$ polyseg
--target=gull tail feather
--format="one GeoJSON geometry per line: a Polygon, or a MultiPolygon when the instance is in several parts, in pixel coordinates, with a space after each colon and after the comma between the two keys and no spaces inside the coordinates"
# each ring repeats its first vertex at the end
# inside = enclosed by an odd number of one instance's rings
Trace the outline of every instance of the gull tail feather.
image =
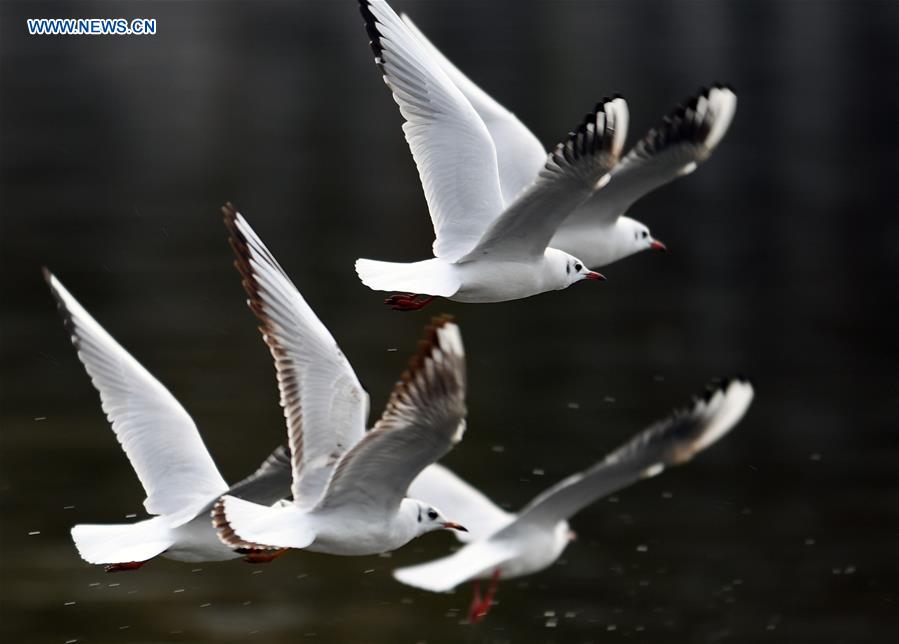
{"type": "Polygon", "coordinates": [[[108,525],[82,524],[74,526],[71,530],[71,536],[82,559],[91,564],[108,564],[142,562],[159,555],[174,544],[175,538],[167,521],[163,516],[131,524],[114,524],[108,525]]]}
{"type": "Polygon", "coordinates": [[[513,552],[500,544],[488,540],[469,545],[451,555],[418,565],[400,568],[393,571],[394,578],[407,585],[433,592],[447,592],[468,580],[489,577],[499,567],[514,556],[513,552]]]}
{"type": "Polygon", "coordinates": [[[239,549],[260,549],[305,548],[313,542],[316,536],[315,530],[310,526],[306,514],[293,504],[282,506],[265,506],[226,495],[217,502],[211,513],[213,524],[218,532],[219,539],[227,546],[239,549]]]}
{"type": "Polygon", "coordinates": [[[455,294],[461,286],[461,282],[453,273],[452,267],[444,261],[435,258],[411,263],[398,263],[364,259],[358,259],[355,265],[356,271],[362,282],[373,290],[403,292],[445,297],[449,297],[455,294]]]}

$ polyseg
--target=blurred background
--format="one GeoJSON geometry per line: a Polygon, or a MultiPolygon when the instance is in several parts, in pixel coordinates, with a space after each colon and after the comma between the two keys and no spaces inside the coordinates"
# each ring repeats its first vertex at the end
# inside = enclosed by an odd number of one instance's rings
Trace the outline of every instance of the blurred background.
{"type": "Polygon", "coordinates": [[[899,500],[897,416],[897,145],[899,141],[899,4],[891,1],[395,1],[448,57],[552,146],[606,93],[621,91],[631,106],[631,142],[699,87],[717,80],[734,84],[740,97],[736,120],[719,149],[696,173],[645,198],[630,211],[670,247],[667,255],[644,253],[606,268],[607,281],[511,303],[467,306],[443,301],[416,315],[391,312],[353,274],[355,257],[408,260],[429,257],[432,232],[418,177],[400,128],[401,118],[375,67],[355,1],[0,3],[0,234],[3,296],[0,377],[0,637],[7,642],[893,642],[899,627],[899,500]],[[580,536],[555,567],[502,585],[492,615],[477,628],[463,625],[471,590],[436,596],[402,586],[389,576],[392,568],[444,554],[454,544],[450,534],[434,534],[384,557],[340,558],[297,552],[261,568],[233,562],[197,566],[158,559],[136,572],[111,575],[80,561],[67,533],[75,522],[117,522],[142,511],[143,492],[100,410],[98,398],[68,341],[38,268],[48,265],[108,331],[168,387],[192,415],[226,479],[234,481],[251,471],[285,437],[273,372],[233,267],[218,207],[227,199],[237,203],[343,348],[370,392],[376,416],[432,312],[457,315],[470,357],[469,432],[444,462],[504,506],[515,510],[554,481],[586,466],[697,392],[713,377],[745,372],[756,383],[756,403],[732,435],[693,462],[589,507],[572,522],[580,536]],[[156,37],[28,37],[25,17],[156,17],[156,37]]]}

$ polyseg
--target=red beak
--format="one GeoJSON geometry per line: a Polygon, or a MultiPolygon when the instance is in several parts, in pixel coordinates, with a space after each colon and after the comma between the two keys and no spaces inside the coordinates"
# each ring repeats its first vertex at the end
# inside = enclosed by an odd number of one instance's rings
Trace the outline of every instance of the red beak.
{"type": "Polygon", "coordinates": [[[650,246],[651,249],[661,251],[666,251],[667,249],[666,245],[660,241],[654,239],[651,243],[650,246]]]}
{"type": "Polygon", "coordinates": [[[606,277],[598,272],[592,271],[585,274],[584,279],[590,280],[601,281],[605,281],[606,277]]]}
{"type": "Polygon", "coordinates": [[[458,523],[452,522],[443,522],[443,528],[456,530],[464,532],[468,532],[468,529],[458,523]]]}

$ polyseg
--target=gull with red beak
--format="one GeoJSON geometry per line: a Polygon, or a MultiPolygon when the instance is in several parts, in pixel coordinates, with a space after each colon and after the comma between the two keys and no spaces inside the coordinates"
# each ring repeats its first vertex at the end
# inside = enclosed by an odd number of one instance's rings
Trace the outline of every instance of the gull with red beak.
{"type": "Polygon", "coordinates": [[[547,155],[541,151],[541,163],[513,194],[503,190],[498,152],[483,118],[430,55],[426,47],[383,0],[359,0],[377,62],[405,120],[403,128],[419,173],[435,232],[434,258],[407,264],[358,259],[355,268],[363,284],[374,290],[400,292],[386,299],[386,303],[399,310],[418,310],[437,297],[472,303],[502,302],[565,288],[581,280],[602,280],[602,276],[576,256],[552,246],[551,239],[567,216],[609,182],[609,173],[619,160],[627,128],[627,108],[623,97],[602,99],[573,132],[547,155]]]}
{"type": "Polygon", "coordinates": [[[274,358],[281,401],[287,425],[292,471],[292,501],[274,507],[256,504],[226,495],[213,507],[212,518],[222,543],[242,551],[268,553],[271,558],[290,548],[347,556],[378,554],[403,546],[417,536],[439,529],[466,531],[461,524],[447,519],[435,505],[406,496],[410,483],[422,470],[446,454],[462,437],[465,427],[465,355],[458,327],[447,316],[435,318],[410,365],[397,384],[381,417],[366,433],[369,399],[342,351],[245,219],[229,204],[222,209],[250,307],[261,323],[260,331],[274,358]]]}
{"type": "Polygon", "coordinates": [[[411,485],[410,494],[438,504],[466,522],[472,531],[456,536],[466,545],[452,555],[423,564],[397,569],[394,573],[395,578],[408,585],[434,592],[446,592],[469,580],[475,580],[475,591],[468,619],[474,623],[486,616],[496,592],[499,579],[523,576],[545,569],[557,560],[575,536],[567,521],[578,512],[600,499],[641,480],[658,475],[667,467],[684,463],[718,440],[740,421],[753,399],[753,387],[743,378],[710,384],[703,397],[694,399],[691,405],[656,423],[588,469],[570,476],[540,494],[516,514],[502,510],[476,489],[439,464],[430,466],[411,485]],[[490,585],[484,597],[480,592],[479,579],[490,579],[490,585]]]}
{"type": "MultiPolygon", "coordinates": [[[[640,140],[610,171],[612,180],[575,209],[558,227],[548,245],[578,257],[590,268],[596,269],[643,250],[665,250],[665,245],[652,237],[645,225],[625,215],[631,206],[648,193],[678,178],[689,174],[711,155],[726,133],[735,113],[738,98],[732,88],[719,84],[700,90],[681,105],[677,106],[640,140]]],[[[392,24],[385,27],[391,38],[398,38],[393,49],[399,49],[420,68],[430,68],[435,65],[461,95],[483,124],[494,149],[501,192],[506,203],[510,203],[528,187],[542,170],[546,155],[545,148],[531,131],[512,113],[481,89],[447,59],[404,14],[401,19],[406,30],[416,38],[416,46],[406,45],[406,31],[399,40],[400,28],[392,24]]],[[[390,75],[392,66],[397,67],[394,50],[388,50],[380,62],[402,112],[408,100],[406,87],[400,83],[396,89],[390,75]]],[[[411,135],[411,118],[405,128],[411,146],[415,140],[411,135]]],[[[380,16],[384,11],[371,2],[370,12],[380,16]]],[[[424,180],[423,163],[415,156],[424,180]]]]}

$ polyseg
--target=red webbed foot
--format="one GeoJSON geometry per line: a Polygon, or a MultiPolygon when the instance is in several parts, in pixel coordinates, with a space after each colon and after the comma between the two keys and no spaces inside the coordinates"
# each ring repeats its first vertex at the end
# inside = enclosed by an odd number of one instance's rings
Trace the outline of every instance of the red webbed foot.
{"type": "Polygon", "coordinates": [[[384,303],[389,306],[394,310],[405,311],[415,311],[420,310],[426,306],[434,300],[434,296],[424,296],[416,294],[406,293],[397,293],[385,298],[384,303]]]}
{"type": "Polygon", "coordinates": [[[250,550],[242,551],[245,555],[244,561],[251,564],[260,564],[269,563],[282,555],[288,551],[288,548],[280,548],[282,549],[270,550],[250,550]]]}
{"type": "Polygon", "coordinates": [[[142,561],[138,562],[125,562],[105,565],[105,572],[110,573],[129,571],[138,569],[144,565],[147,561],[142,561]]]}

